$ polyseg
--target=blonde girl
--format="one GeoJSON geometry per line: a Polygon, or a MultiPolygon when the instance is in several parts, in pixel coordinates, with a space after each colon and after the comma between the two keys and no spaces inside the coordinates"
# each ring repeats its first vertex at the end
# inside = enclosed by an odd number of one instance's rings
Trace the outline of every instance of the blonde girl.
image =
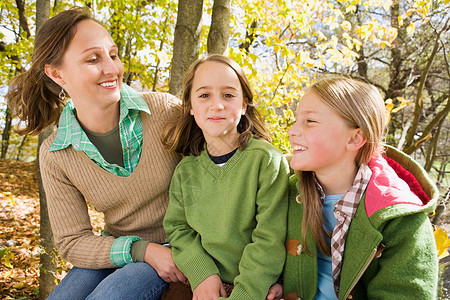
{"type": "Polygon", "coordinates": [[[345,77],[334,77],[320,80],[309,87],[299,103],[296,114],[296,122],[288,132],[293,151],[291,166],[297,173],[291,180],[288,220],[287,255],[283,284],[285,299],[411,299],[435,299],[437,284],[437,255],[431,225],[426,214],[433,211],[438,195],[436,188],[421,167],[409,157],[394,148],[382,145],[386,113],[382,97],[374,86],[345,77]]]}

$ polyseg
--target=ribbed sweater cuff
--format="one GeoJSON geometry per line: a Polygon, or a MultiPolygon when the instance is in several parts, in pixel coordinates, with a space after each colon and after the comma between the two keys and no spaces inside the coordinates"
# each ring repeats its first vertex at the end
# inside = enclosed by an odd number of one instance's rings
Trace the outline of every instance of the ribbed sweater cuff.
{"type": "Polygon", "coordinates": [[[187,262],[183,264],[182,270],[190,270],[186,274],[189,280],[192,290],[194,290],[203,280],[212,275],[217,274],[219,275],[219,271],[213,260],[209,257],[205,256],[196,256],[187,262]]]}
{"type": "Polygon", "coordinates": [[[240,300],[252,300],[252,299],[243,287],[242,285],[236,285],[233,290],[231,294],[228,298],[224,298],[222,297],[217,299],[224,300],[226,299],[229,300],[235,299],[240,300]]]}

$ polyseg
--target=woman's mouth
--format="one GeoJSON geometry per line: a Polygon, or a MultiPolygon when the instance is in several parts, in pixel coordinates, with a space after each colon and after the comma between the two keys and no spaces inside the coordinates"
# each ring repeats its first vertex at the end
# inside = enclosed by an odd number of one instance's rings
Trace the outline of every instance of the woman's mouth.
{"type": "Polygon", "coordinates": [[[100,83],[99,85],[106,88],[116,87],[117,85],[117,80],[112,80],[114,81],[108,81],[100,83]]]}

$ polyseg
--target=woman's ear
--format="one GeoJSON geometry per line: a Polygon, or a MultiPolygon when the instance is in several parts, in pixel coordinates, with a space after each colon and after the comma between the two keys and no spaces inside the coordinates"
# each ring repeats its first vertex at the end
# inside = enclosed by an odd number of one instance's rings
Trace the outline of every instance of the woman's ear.
{"type": "Polygon", "coordinates": [[[244,100],[242,107],[242,111],[241,115],[245,115],[247,106],[248,98],[245,98],[245,102],[244,100]]]}
{"type": "Polygon", "coordinates": [[[367,141],[367,140],[363,132],[360,128],[357,128],[353,130],[349,140],[347,144],[347,149],[350,151],[357,151],[362,147],[364,146],[367,141]]]}
{"type": "Polygon", "coordinates": [[[60,69],[48,64],[46,64],[44,68],[45,74],[49,77],[56,83],[60,86],[62,87],[65,83],[65,82],[60,71],[60,69]]]}

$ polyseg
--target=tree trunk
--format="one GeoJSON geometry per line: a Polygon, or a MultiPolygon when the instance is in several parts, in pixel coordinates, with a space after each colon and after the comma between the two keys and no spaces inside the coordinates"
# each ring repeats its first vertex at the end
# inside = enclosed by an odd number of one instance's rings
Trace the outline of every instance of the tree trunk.
{"type": "Polygon", "coordinates": [[[200,43],[202,11],[203,9],[203,0],[179,0],[177,20],[174,34],[173,53],[171,72],[169,82],[169,93],[176,95],[181,90],[183,82],[183,76],[191,64],[198,58],[200,43]]]}
{"type": "Polygon", "coordinates": [[[54,130],[54,126],[50,126],[43,132],[39,134],[38,143],[38,149],[36,162],[37,172],[37,178],[40,201],[40,246],[42,250],[40,254],[39,292],[39,299],[46,299],[48,296],[54,289],[56,285],[55,280],[56,267],[52,260],[52,254],[55,248],[52,231],[48,214],[46,197],[41,177],[39,161],[39,148],[42,143],[54,130]]]}
{"type": "MultiPolygon", "coordinates": [[[[46,299],[50,293],[55,289],[55,279],[56,267],[52,260],[51,254],[55,248],[53,238],[52,232],[48,215],[46,198],[42,183],[39,162],[39,149],[42,142],[54,131],[54,126],[51,126],[39,135],[38,142],[38,147],[36,163],[37,171],[37,178],[40,202],[40,246],[42,250],[40,256],[39,288],[39,299],[46,299]]],[[[41,26],[50,16],[50,0],[36,0],[36,31],[38,31],[41,26]]]]}
{"type": "Polygon", "coordinates": [[[7,107],[5,113],[5,126],[2,135],[1,155],[1,158],[5,160],[6,156],[8,149],[10,136],[11,130],[12,118],[10,110],[8,106],[7,107]]]}
{"type": "Polygon", "coordinates": [[[26,16],[25,9],[25,1],[23,0],[16,0],[16,5],[18,9],[19,19],[20,28],[24,31],[26,32],[26,35],[28,39],[31,35],[30,29],[29,29],[26,16]]]}
{"type": "Polygon", "coordinates": [[[18,150],[16,157],[17,162],[18,161],[20,157],[21,153],[23,149],[23,147],[25,144],[26,140],[28,136],[26,135],[24,135],[20,144],[18,150]]]}
{"type": "Polygon", "coordinates": [[[230,8],[231,0],[215,0],[213,5],[212,18],[211,25],[208,37],[207,45],[208,53],[211,54],[224,54],[227,49],[229,40],[230,32],[230,8]]]}
{"type": "MultiPolygon", "coordinates": [[[[5,116],[5,126],[4,130],[2,134],[2,139],[1,152],[0,157],[4,159],[6,156],[9,144],[11,128],[12,117],[9,109],[7,105],[5,116]]],[[[18,12],[19,18],[19,25],[20,31],[26,31],[26,37],[29,38],[31,34],[28,25],[25,10],[25,0],[16,0],[16,4],[18,12]]],[[[15,72],[16,76],[22,69],[18,63],[15,72]]],[[[6,45],[3,42],[0,50],[4,51],[6,45]]],[[[17,57],[12,57],[12,60],[20,61],[17,57]]],[[[17,39],[21,39],[20,35],[17,39]]]]}

